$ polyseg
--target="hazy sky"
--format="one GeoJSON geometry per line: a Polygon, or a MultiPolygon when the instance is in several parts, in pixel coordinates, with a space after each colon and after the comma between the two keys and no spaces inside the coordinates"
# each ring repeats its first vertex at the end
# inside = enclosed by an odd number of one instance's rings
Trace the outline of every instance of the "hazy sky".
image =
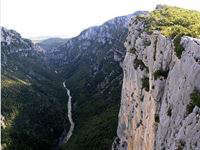
{"type": "Polygon", "coordinates": [[[91,26],[99,25],[108,20],[114,17],[133,13],[138,10],[151,10],[155,8],[156,4],[165,4],[187,8],[191,9],[200,10],[200,5],[199,0],[1,0],[1,25],[10,29],[14,29],[20,33],[21,33],[23,37],[27,37],[52,36],[65,36],[70,37],[75,36],[85,29],[91,26]]]}

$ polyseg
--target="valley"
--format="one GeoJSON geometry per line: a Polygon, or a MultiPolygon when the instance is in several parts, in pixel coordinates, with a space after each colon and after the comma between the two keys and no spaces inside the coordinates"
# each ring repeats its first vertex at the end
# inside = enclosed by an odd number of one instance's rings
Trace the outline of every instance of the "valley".
{"type": "Polygon", "coordinates": [[[64,79],[56,74],[44,61],[44,54],[34,46],[30,40],[23,39],[17,32],[12,31],[2,28],[1,36],[1,52],[3,59],[1,65],[1,96],[2,100],[1,105],[1,114],[4,118],[5,127],[1,128],[2,134],[2,145],[3,149],[24,149],[28,150],[31,149],[50,149],[56,145],[60,136],[64,129],[68,130],[70,124],[66,118],[67,114],[66,91],[61,84],[64,79]]]}
{"type": "Polygon", "coordinates": [[[119,150],[135,150],[152,149],[163,150],[167,149],[172,150],[200,149],[200,125],[200,39],[200,12],[175,7],[158,5],[154,11],[137,11],[131,14],[114,18],[98,26],[94,26],[84,30],[77,36],[68,39],[52,38],[33,43],[31,40],[23,38],[18,32],[1,27],[1,33],[1,116],[2,150],[119,150]]]}

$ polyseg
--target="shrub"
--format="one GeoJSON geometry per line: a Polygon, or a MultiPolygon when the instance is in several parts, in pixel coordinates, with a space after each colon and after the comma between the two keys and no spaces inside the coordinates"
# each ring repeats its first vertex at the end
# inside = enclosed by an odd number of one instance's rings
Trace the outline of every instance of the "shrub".
{"type": "Polygon", "coordinates": [[[181,40],[182,35],[181,37],[181,35],[177,35],[174,39],[173,41],[175,48],[176,55],[180,60],[183,50],[184,52],[184,49],[182,45],[180,44],[181,40]]]}
{"type": "Polygon", "coordinates": [[[193,105],[195,105],[199,107],[200,107],[200,92],[195,89],[191,94],[190,96],[192,101],[193,105]]]}
{"type": "Polygon", "coordinates": [[[155,114],[155,121],[156,123],[160,123],[160,121],[159,114],[155,114]]]}
{"type": "Polygon", "coordinates": [[[161,31],[162,34],[168,37],[174,37],[177,35],[189,35],[193,37],[200,37],[200,12],[196,11],[189,10],[175,7],[166,6],[161,9],[157,9],[151,12],[147,19],[146,23],[147,23],[148,30],[157,30],[161,31]]]}
{"type": "Polygon", "coordinates": [[[165,70],[167,71],[160,69],[162,70],[158,70],[154,72],[154,79],[156,80],[160,77],[162,76],[166,79],[168,76],[169,70],[165,70]]]}
{"type": "Polygon", "coordinates": [[[195,106],[196,106],[200,107],[200,92],[195,89],[190,95],[191,101],[187,106],[187,112],[188,114],[192,112],[195,106]]]}
{"type": "Polygon", "coordinates": [[[136,49],[134,47],[130,49],[129,52],[133,54],[135,53],[136,49]]]}
{"type": "Polygon", "coordinates": [[[197,38],[200,38],[200,12],[196,11],[179,8],[175,7],[165,6],[163,8],[154,10],[147,16],[137,17],[141,20],[144,20],[146,24],[146,28],[145,30],[146,32],[151,34],[155,30],[157,30],[161,32],[164,36],[169,37],[174,39],[175,51],[178,58],[180,58],[182,53],[184,49],[183,48],[180,44],[181,37],[184,36],[189,36],[197,38]]]}
{"type": "Polygon", "coordinates": [[[142,60],[135,58],[134,63],[134,67],[136,70],[139,66],[142,71],[145,67],[146,68],[148,73],[148,67],[144,64],[142,60]]]}
{"type": "Polygon", "coordinates": [[[147,91],[149,91],[149,78],[148,77],[144,77],[143,79],[142,77],[142,88],[143,88],[147,91]]]}
{"type": "Polygon", "coordinates": [[[178,140],[178,145],[177,150],[183,150],[183,148],[184,148],[186,143],[184,142],[186,141],[181,140],[179,142],[178,140]]]}

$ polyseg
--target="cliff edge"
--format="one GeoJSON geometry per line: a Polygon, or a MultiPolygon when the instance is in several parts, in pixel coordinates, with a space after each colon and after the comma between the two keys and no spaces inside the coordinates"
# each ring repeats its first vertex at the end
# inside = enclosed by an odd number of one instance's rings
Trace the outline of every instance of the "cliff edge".
{"type": "MultiPolygon", "coordinates": [[[[118,136],[115,140],[112,146],[112,150],[154,150],[152,149],[163,150],[167,149],[170,150],[183,150],[200,149],[200,74],[200,39],[190,37],[185,35],[189,35],[190,29],[188,29],[187,34],[183,34],[182,30],[176,33],[172,32],[175,35],[170,36],[166,35],[163,26],[158,30],[150,31],[149,16],[140,16],[132,19],[129,25],[129,34],[125,43],[127,51],[123,64],[123,70],[124,74],[120,109],[117,134],[118,136]]],[[[160,7],[156,10],[156,13],[160,12],[162,17],[171,14],[165,13],[167,8],[160,7]]],[[[169,8],[170,9],[179,9],[177,8],[169,8]]]]}

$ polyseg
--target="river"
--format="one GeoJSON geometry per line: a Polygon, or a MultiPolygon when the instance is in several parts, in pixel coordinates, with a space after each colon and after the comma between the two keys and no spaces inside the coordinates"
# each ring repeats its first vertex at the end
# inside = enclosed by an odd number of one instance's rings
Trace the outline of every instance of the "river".
{"type": "Polygon", "coordinates": [[[66,88],[65,81],[63,83],[63,87],[66,89],[68,97],[68,106],[67,104],[68,110],[68,119],[70,123],[70,128],[68,132],[65,130],[63,132],[60,138],[59,139],[58,147],[55,149],[59,149],[60,146],[67,143],[71,136],[72,136],[75,124],[74,123],[72,117],[72,98],[70,94],[70,90],[66,88]]]}

